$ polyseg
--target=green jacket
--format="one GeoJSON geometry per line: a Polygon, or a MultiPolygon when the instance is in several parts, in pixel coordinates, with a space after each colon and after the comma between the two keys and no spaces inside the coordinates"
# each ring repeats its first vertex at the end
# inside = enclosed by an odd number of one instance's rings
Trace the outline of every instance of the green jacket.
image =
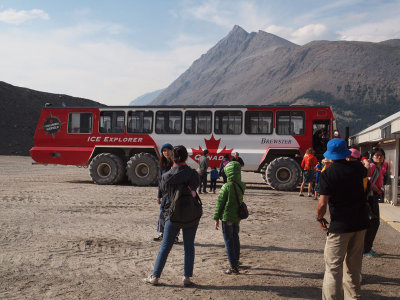
{"type": "Polygon", "coordinates": [[[236,199],[235,191],[233,186],[233,182],[235,182],[237,191],[239,198],[240,203],[244,202],[243,201],[243,194],[245,190],[246,186],[241,180],[241,167],[240,162],[232,161],[224,167],[224,171],[227,177],[228,182],[223,185],[220,191],[217,202],[213,217],[214,220],[221,220],[227,222],[231,222],[235,223],[240,221],[239,212],[238,213],[239,207],[238,203],[236,199]],[[240,186],[242,189],[241,191],[240,186]]]}

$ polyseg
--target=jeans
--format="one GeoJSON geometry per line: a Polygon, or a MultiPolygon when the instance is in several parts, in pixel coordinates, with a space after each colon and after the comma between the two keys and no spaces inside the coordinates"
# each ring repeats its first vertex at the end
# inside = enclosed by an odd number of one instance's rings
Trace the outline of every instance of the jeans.
{"type": "Polygon", "coordinates": [[[222,225],[222,230],[225,244],[226,252],[228,257],[229,263],[231,268],[237,268],[238,266],[240,255],[240,251],[239,228],[239,223],[224,222],[223,220],[222,225]]]}
{"type": "MultiPolygon", "coordinates": [[[[167,220],[165,223],[163,239],[155,262],[154,270],[152,275],[158,278],[160,277],[170,251],[174,245],[175,237],[179,234],[180,228],[176,227],[171,224],[170,220],[167,220]]],[[[193,270],[195,254],[194,242],[197,229],[198,225],[188,228],[182,228],[183,235],[184,251],[184,276],[189,277],[193,277],[193,270]]]]}
{"type": "Polygon", "coordinates": [[[322,296],[322,300],[327,300],[356,299],[360,299],[360,292],[361,286],[360,279],[362,263],[362,254],[365,234],[366,230],[361,230],[361,231],[345,233],[329,233],[327,237],[324,253],[325,263],[325,272],[323,281],[322,296]]]}

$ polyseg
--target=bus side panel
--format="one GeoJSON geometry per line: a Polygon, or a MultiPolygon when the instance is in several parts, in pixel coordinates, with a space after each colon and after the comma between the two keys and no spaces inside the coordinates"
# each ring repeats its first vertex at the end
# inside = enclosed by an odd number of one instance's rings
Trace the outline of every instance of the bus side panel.
{"type": "Polygon", "coordinates": [[[80,166],[87,166],[90,157],[93,151],[93,147],[33,147],[30,151],[31,156],[37,163],[52,164],[73,165],[80,166]]]}

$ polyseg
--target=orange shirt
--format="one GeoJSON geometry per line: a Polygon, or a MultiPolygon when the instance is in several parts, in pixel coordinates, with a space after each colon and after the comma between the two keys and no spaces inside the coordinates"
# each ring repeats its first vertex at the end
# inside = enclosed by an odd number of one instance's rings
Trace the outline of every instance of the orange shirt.
{"type": "Polygon", "coordinates": [[[314,168],[317,164],[318,162],[316,157],[312,154],[308,154],[308,155],[304,157],[302,161],[301,166],[304,170],[314,170],[314,168]]]}

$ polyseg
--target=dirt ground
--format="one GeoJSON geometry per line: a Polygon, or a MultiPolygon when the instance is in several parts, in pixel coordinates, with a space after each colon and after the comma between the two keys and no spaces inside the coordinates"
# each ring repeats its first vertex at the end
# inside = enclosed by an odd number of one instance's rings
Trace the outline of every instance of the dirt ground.
{"type": "MultiPolygon", "coordinates": [[[[192,288],[182,287],[183,259],[183,244],[174,245],[161,278],[162,285],[157,287],[144,284],[142,280],[151,273],[160,242],[155,242],[158,207],[155,200],[157,187],[135,187],[130,185],[110,186],[100,186],[92,183],[88,169],[69,166],[46,166],[32,165],[31,157],[0,156],[0,299],[258,299],[320,299],[324,268],[323,255],[325,236],[315,219],[317,202],[308,197],[298,198],[298,192],[280,192],[268,188],[259,174],[243,173],[243,181],[247,183],[245,199],[251,214],[249,218],[241,223],[241,259],[243,267],[240,275],[224,275],[221,270],[228,265],[221,231],[216,231],[213,226],[212,214],[217,196],[213,194],[202,195],[204,211],[196,237],[196,255],[193,281],[198,285],[192,288]]],[[[377,258],[364,259],[362,295],[364,299],[400,299],[400,233],[382,221],[374,248],[381,255],[377,258]]]]}

